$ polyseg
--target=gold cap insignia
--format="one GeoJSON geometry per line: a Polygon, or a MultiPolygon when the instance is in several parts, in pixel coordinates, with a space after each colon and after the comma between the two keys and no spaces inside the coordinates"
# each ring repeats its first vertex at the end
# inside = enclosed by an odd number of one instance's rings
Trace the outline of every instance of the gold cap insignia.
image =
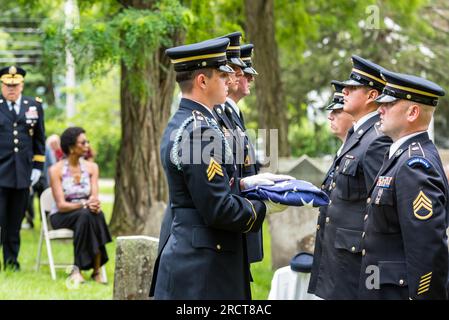
{"type": "Polygon", "coordinates": [[[221,176],[224,177],[221,165],[216,161],[212,157],[210,160],[209,167],[208,165],[207,172],[208,180],[210,181],[214,178],[216,174],[221,176]]]}
{"type": "Polygon", "coordinates": [[[7,74],[3,74],[0,78],[1,82],[7,85],[16,85],[22,83],[24,79],[24,76],[21,74],[17,73],[18,69],[14,66],[10,66],[12,67],[9,67],[8,72],[7,74]]]}
{"type": "Polygon", "coordinates": [[[413,209],[415,217],[420,220],[426,220],[430,218],[433,214],[433,209],[431,200],[422,192],[424,191],[420,191],[418,195],[414,201],[413,202],[413,209]]]}

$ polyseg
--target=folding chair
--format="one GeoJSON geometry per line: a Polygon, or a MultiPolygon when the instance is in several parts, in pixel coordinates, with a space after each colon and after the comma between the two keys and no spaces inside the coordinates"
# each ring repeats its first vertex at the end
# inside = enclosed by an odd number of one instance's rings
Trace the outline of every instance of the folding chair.
{"type": "MultiPolygon", "coordinates": [[[[38,247],[38,251],[36,271],[39,271],[40,265],[43,264],[48,264],[50,267],[51,276],[53,280],[56,280],[56,268],[66,268],[74,265],[72,264],[55,264],[53,257],[51,244],[51,240],[64,240],[73,239],[74,234],[72,230],[64,228],[56,229],[52,229],[51,224],[48,217],[48,213],[51,211],[52,207],[55,202],[52,193],[51,188],[47,188],[41,195],[40,200],[41,224],[41,232],[38,247]],[[48,262],[41,262],[42,248],[44,239],[45,239],[47,250],[48,262]]],[[[103,265],[101,269],[103,279],[107,280],[106,271],[103,265]]]]}

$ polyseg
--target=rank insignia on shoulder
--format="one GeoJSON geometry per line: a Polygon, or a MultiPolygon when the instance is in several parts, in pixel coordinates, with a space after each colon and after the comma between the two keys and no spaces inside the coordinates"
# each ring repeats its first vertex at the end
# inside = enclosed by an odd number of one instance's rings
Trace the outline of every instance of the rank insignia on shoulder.
{"type": "Polygon", "coordinates": [[[206,172],[208,177],[208,181],[211,181],[215,176],[216,175],[224,176],[223,173],[221,165],[212,157],[211,157],[209,165],[206,172]]]}
{"type": "Polygon", "coordinates": [[[194,127],[196,128],[198,126],[198,122],[204,121],[209,125],[208,119],[199,111],[197,110],[193,110],[192,113],[194,120],[194,127]]]}
{"type": "Polygon", "coordinates": [[[430,162],[426,159],[421,157],[413,157],[407,161],[407,164],[409,167],[420,166],[424,167],[426,169],[430,169],[432,166],[430,162]]]}
{"type": "Polygon", "coordinates": [[[377,182],[376,186],[383,188],[389,188],[391,184],[393,177],[385,176],[380,176],[377,181],[377,182]]]}
{"type": "Polygon", "coordinates": [[[430,218],[433,214],[433,209],[431,200],[425,195],[423,191],[420,191],[418,195],[413,202],[413,209],[415,217],[420,220],[426,220],[430,218]]]}

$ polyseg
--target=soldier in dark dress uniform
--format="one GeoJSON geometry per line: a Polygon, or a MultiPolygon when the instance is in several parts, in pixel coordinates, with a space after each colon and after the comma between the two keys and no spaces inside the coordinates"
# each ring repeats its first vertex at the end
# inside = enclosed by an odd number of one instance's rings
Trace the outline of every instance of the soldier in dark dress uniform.
{"type": "MultiPolygon", "coordinates": [[[[329,196],[332,189],[331,184],[334,176],[335,166],[335,161],[340,154],[342,149],[343,149],[348,130],[353,126],[354,118],[343,110],[344,100],[342,91],[345,85],[341,81],[332,80],[331,83],[335,92],[334,93],[332,101],[325,109],[330,111],[328,117],[330,125],[331,132],[341,140],[342,144],[335,156],[332,164],[327,173],[321,186],[321,189],[329,196]]],[[[325,222],[323,217],[326,217],[327,205],[319,208],[320,213],[319,213],[317,221],[315,241],[314,260],[314,264],[317,265],[321,254],[321,248],[322,236],[324,232],[325,222]]],[[[316,276],[309,283],[309,290],[314,292],[316,284],[316,276]]]]}
{"type": "Polygon", "coordinates": [[[382,164],[384,154],[391,143],[391,139],[383,135],[379,128],[379,117],[375,100],[380,94],[386,82],[381,78],[380,73],[383,68],[365,59],[354,55],[352,59],[353,67],[349,80],[344,82],[344,111],[354,116],[355,124],[350,130],[340,155],[336,158],[334,174],[329,186],[330,196],[330,203],[325,214],[320,217],[324,222],[325,226],[321,239],[321,254],[316,255],[311,277],[311,283],[316,285],[308,291],[324,299],[357,299],[360,267],[361,263],[361,240],[366,204],[367,193],[382,164]]]}
{"type": "Polygon", "coordinates": [[[30,185],[35,184],[41,175],[45,158],[45,139],[44,116],[40,98],[22,97],[23,84],[26,71],[20,67],[10,66],[0,70],[0,76],[2,88],[0,99],[0,217],[1,237],[5,267],[10,267],[14,270],[20,270],[20,265],[18,261],[18,257],[20,246],[20,228],[28,202],[30,185]]]}
{"type": "Polygon", "coordinates": [[[246,233],[259,230],[266,214],[283,210],[269,203],[255,200],[251,201],[231,193],[231,189],[236,183],[241,188],[248,185],[246,180],[236,177],[232,152],[212,113],[213,106],[223,103],[226,98],[229,79],[227,73],[234,72],[226,63],[226,49],[229,44],[229,39],[218,39],[174,48],[166,51],[174,66],[183,97],[178,110],[170,120],[164,133],[161,144],[161,159],[167,178],[169,189],[171,210],[173,218],[168,239],[163,247],[156,263],[150,293],[157,299],[250,299],[249,268],[246,245],[246,233]]]}
{"type": "Polygon", "coordinates": [[[362,265],[360,273],[359,299],[447,299],[448,261],[448,252],[446,231],[448,227],[449,187],[437,149],[429,138],[427,131],[439,98],[445,94],[444,90],[433,82],[418,77],[384,71],[382,75],[386,82],[384,92],[377,100],[380,104],[379,110],[381,122],[381,130],[393,139],[393,143],[385,156],[384,162],[370,190],[361,246],[362,252],[362,265]]]}
{"type": "MultiPolygon", "coordinates": [[[[241,32],[235,32],[225,36],[230,39],[230,45],[227,50],[227,57],[228,63],[236,73],[231,78],[228,95],[225,104],[214,106],[214,113],[226,137],[229,141],[233,151],[233,156],[236,162],[237,168],[237,176],[241,178],[251,176],[258,173],[258,169],[256,165],[255,150],[252,143],[247,135],[243,115],[237,104],[241,99],[250,93],[249,88],[249,82],[253,81],[257,71],[252,67],[251,56],[253,45],[240,46],[241,32]]],[[[262,229],[256,232],[247,235],[248,257],[250,263],[262,261],[263,257],[263,248],[262,229]]],[[[234,189],[233,192],[239,192],[239,190],[234,189]]]]}

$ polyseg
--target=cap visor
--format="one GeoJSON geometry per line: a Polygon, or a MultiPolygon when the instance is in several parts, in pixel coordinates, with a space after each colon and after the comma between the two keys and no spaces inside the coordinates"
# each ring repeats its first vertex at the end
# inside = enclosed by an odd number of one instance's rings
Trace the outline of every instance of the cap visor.
{"type": "Polygon", "coordinates": [[[381,94],[375,101],[375,102],[380,103],[390,103],[399,100],[399,98],[389,95],[385,94],[381,94]]]}
{"type": "Polygon", "coordinates": [[[344,105],[345,104],[337,103],[332,103],[324,109],[328,110],[332,110],[343,109],[344,105]]]}
{"type": "Polygon", "coordinates": [[[242,68],[246,68],[248,66],[239,58],[233,57],[228,60],[229,63],[233,64],[242,68]]]}
{"type": "Polygon", "coordinates": [[[345,86],[363,86],[365,85],[355,80],[351,79],[348,80],[344,81],[341,83],[345,86]]]}
{"type": "Polygon", "coordinates": [[[22,83],[23,81],[24,80],[10,79],[5,79],[7,80],[2,80],[2,84],[3,83],[6,85],[10,86],[14,86],[22,83]]]}
{"type": "Polygon", "coordinates": [[[218,71],[219,70],[223,72],[230,73],[235,73],[235,72],[230,66],[226,65],[222,65],[218,67],[218,71]]]}
{"type": "Polygon", "coordinates": [[[245,73],[254,75],[258,75],[257,71],[254,68],[250,67],[246,67],[248,68],[244,68],[243,71],[245,73]]]}

